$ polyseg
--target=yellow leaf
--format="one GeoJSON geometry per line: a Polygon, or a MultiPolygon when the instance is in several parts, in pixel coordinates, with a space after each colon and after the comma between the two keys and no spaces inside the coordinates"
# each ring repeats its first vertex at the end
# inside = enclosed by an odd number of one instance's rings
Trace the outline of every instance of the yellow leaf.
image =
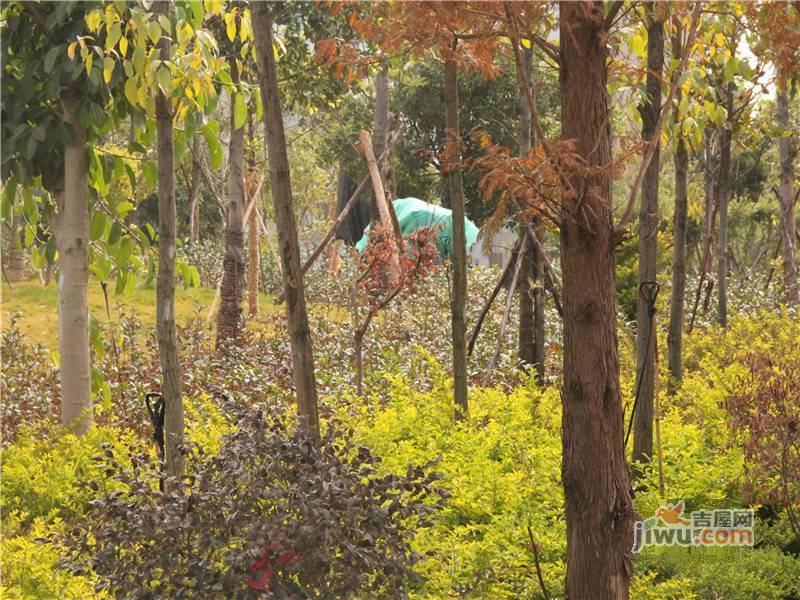
{"type": "Polygon", "coordinates": [[[120,40],[119,43],[119,47],[122,57],[126,57],[127,53],[128,46],[128,42],[127,38],[123,36],[120,40]]]}
{"type": "Polygon", "coordinates": [[[90,53],[88,53],[85,59],[85,66],[87,75],[91,74],[90,73],[93,62],[93,55],[90,53]]]}
{"type": "Polygon", "coordinates": [[[137,90],[136,81],[132,78],[127,78],[124,88],[125,95],[129,102],[134,106],[138,105],[137,90]]]}
{"type": "Polygon", "coordinates": [[[235,14],[230,12],[225,15],[224,19],[226,24],[226,32],[228,37],[230,41],[234,40],[236,36],[236,31],[235,14]]]}
{"type": "Polygon", "coordinates": [[[277,45],[273,44],[273,55],[275,60],[277,61],[278,57],[279,54],[277,45]]]}
{"type": "Polygon", "coordinates": [[[114,68],[114,60],[107,56],[104,60],[103,75],[104,81],[106,84],[110,83],[112,76],[114,68]]]}
{"type": "Polygon", "coordinates": [[[532,48],[531,47],[531,41],[527,38],[522,38],[520,41],[521,45],[528,49],[532,48]]]}
{"type": "Polygon", "coordinates": [[[77,44],[77,42],[73,42],[68,46],[67,53],[70,60],[73,60],[75,56],[75,51],[77,44]]]}
{"type": "Polygon", "coordinates": [[[102,13],[98,10],[94,10],[86,15],[85,20],[86,24],[88,28],[91,32],[96,33],[100,26],[102,19],[102,13]]]}
{"type": "Polygon", "coordinates": [[[725,36],[720,32],[719,32],[715,34],[714,38],[714,42],[717,46],[721,47],[725,46],[725,41],[726,43],[725,36]]]}

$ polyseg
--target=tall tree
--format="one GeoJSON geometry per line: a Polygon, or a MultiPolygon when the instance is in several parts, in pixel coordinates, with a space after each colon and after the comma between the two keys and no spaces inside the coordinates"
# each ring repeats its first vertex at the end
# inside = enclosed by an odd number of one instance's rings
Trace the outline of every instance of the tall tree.
{"type": "Polygon", "coordinates": [[[454,398],[457,418],[465,418],[468,413],[466,353],[466,326],[465,311],[467,290],[465,212],[463,186],[461,171],[461,157],[458,115],[458,78],[455,58],[451,55],[444,58],[444,79],[445,124],[447,131],[447,153],[448,157],[447,182],[452,213],[453,233],[451,258],[452,272],[451,315],[454,390],[454,398]]]}
{"type": "MultiPolygon", "coordinates": [[[[727,112],[727,119],[721,135],[720,154],[720,161],[717,181],[715,185],[715,191],[717,195],[716,204],[718,208],[719,222],[717,241],[717,322],[724,327],[727,326],[728,311],[727,306],[728,250],[728,215],[732,170],[731,150],[733,134],[734,120],[733,114],[735,85],[734,81],[729,81],[725,88],[725,104],[727,112]]],[[[736,46],[734,41],[733,46],[734,54],[736,46]]]]}
{"type": "Polygon", "coordinates": [[[778,125],[782,130],[778,142],[780,169],[780,184],[778,188],[778,194],[780,206],[781,239],[782,241],[784,297],[787,305],[800,305],[800,286],[798,286],[798,274],[796,253],[797,249],[795,214],[796,196],[793,189],[794,169],[796,154],[796,149],[792,147],[792,138],[790,134],[789,110],[790,88],[789,75],[785,72],[781,72],[776,99],[777,103],[777,115],[778,125]]]}
{"type": "Polygon", "coordinates": [[[630,552],[634,514],[630,481],[624,453],[615,298],[615,237],[612,220],[611,147],[609,136],[607,20],[602,2],[561,4],[559,16],[562,138],[571,141],[581,162],[571,160],[562,185],[561,227],[560,232],[563,282],[563,389],[562,394],[563,444],[562,477],[564,486],[567,529],[567,594],[573,598],[627,598],[632,568],[630,552]]]}
{"type": "Polygon", "coordinates": [[[58,295],[59,315],[59,334],[61,389],[61,413],[62,423],[83,434],[92,423],[91,371],[89,344],[89,317],[87,293],[88,281],[89,219],[87,141],[85,128],[76,115],[78,107],[76,98],[67,90],[62,97],[62,105],[65,121],[72,131],[72,141],[64,146],[64,172],[63,187],[59,186],[54,190],[58,209],[55,226],[56,239],[59,257],[58,295]]]}
{"type": "MultiPolygon", "coordinates": [[[[675,140],[674,161],[675,179],[673,227],[673,255],[671,281],[671,298],[669,323],[667,339],[668,353],[668,363],[670,375],[669,390],[673,393],[682,380],[682,343],[686,278],[686,237],[688,206],[688,172],[689,160],[687,146],[681,131],[680,105],[683,91],[679,89],[676,93],[676,104],[673,112],[675,121],[679,126],[675,129],[680,132],[675,140]]],[[[676,29],[672,39],[673,57],[680,56],[682,44],[682,27],[679,19],[675,19],[676,29]]]]}
{"type": "Polygon", "coordinates": [[[304,286],[293,206],[289,166],[282,118],[280,94],[274,58],[271,12],[283,3],[268,4],[264,2],[256,2],[252,8],[252,16],[261,90],[264,105],[264,118],[269,164],[271,193],[273,201],[283,276],[283,286],[292,351],[294,384],[296,390],[299,414],[311,437],[319,438],[319,425],[313,356],[305,299],[304,286]]]}
{"type": "MultiPolygon", "coordinates": [[[[248,155],[248,165],[246,179],[246,191],[247,206],[252,206],[248,222],[248,260],[247,271],[248,307],[250,317],[257,316],[259,311],[259,300],[258,296],[259,286],[260,249],[259,238],[260,231],[259,212],[259,200],[255,196],[260,193],[260,188],[257,182],[257,171],[254,164],[254,148],[248,155]]],[[[252,147],[255,143],[254,127],[250,118],[249,137],[252,147]]]]}
{"type": "MultiPolygon", "coordinates": [[[[541,266],[537,264],[538,257],[533,243],[527,243],[524,256],[520,256],[521,264],[519,276],[519,319],[518,352],[519,358],[524,368],[534,365],[537,373],[537,380],[541,383],[543,379],[543,367],[541,354],[536,351],[541,347],[543,351],[543,341],[537,331],[536,295],[539,290],[536,283],[536,275],[541,266]]],[[[527,157],[531,150],[532,142],[532,127],[530,110],[520,83],[519,130],[518,134],[519,142],[519,152],[521,157],[527,157]]],[[[523,67],[527,72],[531,71],[533,59],[533,52],[527,49],[523,54],[523,67]]],[[[522,240],[528,236],[525,225],[520,225],[520,247],[522,247],[522,240]]]]}
{"type": "MultiPolygon", "coordinates": [[[[242,286],[244,279],[244,250],[243,223],[245,196],[244,161],[244,148],[245,132],[243,111],[247,111],[240,92],[232,94],[230,105],[230,135],[228,173],[229,199],[225,224],[223,274],[220,292],[220,308],[218,313],[216,347],[220,350],[226,343],[233,342],[239,337],[241,320],[242,286]]],[[[236,59],[229,61],[231,78],[234,85],[238,85],[240,76],[236,59]]]]}
{"type": "MultiPolygon", "coordinates": [[[[180,479],[184,471],[184,461],[181,448],[184,438],[184,410],[182,398],[181,368],[178,351],[175,317],[176,235],[176,210],[174,164],[174,145],[172,100],[159,88],[155,101],[158,173],[159,253],[156,299],[156,325],[163,383],[162,389],[165,405],[165,460],[167,477],[180,479]]],[[[162,31],[157,45],[161,61],[168,63],[171,57],[171,40],[169,31],[162,31]]],[[[153,6],[154,13],[170,19],[170,0],[157,0],[153,6]]],[[[178,489],[177,481],[173,486],[178,489]]]]}
{"type": "MultiPolygon", "coordinates": [[[[655,357],[652,352],[653,320],[650,312],[652,308],[643,294],[639,293],[637,297],[637,320],[636,353],[638,402],[636,408],[632,458],[634,462],[646,463],[653,451],[653,420],[655,365],[655,357]]],[[[644,176],[639,214],[639,243],[638,284],[657,279],[657,243],[660,218],[659,203],[660,142],[656,141],[652,156],[644,176]]],[[[646,15],[648,36],[647,51],[647,70],[644,101],[639,108],[642,119],[642,140],[652,141],[661,111],[661,93],[664,52],[664,23],[665,7],[652,2],[647,4],[646,15]]]]}
{"type": "Polygon", "coordinates": [[[200,232],[200,209],[202,196],[200,186],[202,175],[201,166],[199,160],[199,141],[198,136],[192,136],[191,149],[191,172],[190,177],[187,182],[189,205],[189,243],[192,244],[199,242],[200,232]]]}

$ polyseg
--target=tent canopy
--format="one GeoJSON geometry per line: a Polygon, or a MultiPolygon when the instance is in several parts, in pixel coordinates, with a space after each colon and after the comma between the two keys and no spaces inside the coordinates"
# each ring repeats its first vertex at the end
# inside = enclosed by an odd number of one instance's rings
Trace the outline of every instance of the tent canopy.
{"type": "MultiPolygon", "coordinates": [[[[436,244],[440,257],[443,259],[449,256],[452,248],[452,211],[443,207],[431,204],[417,198],[409,197],[395,200],[393,204],[403,238],[405,238],[418,230],[429,227],[436,227],[436,244]]],[[[478,227],[471,221],[465,217],[466,248],[468,249],[476,240],[479,232],[478,227]]],[[[370,228],[367,227],[363,236],[354,247],[362,254],[366,248],[370,228]]]]}

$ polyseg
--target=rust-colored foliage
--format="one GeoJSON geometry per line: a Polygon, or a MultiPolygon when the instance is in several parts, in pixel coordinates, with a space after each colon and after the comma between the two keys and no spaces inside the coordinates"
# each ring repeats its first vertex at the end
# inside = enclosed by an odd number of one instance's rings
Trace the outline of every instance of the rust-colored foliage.
{"type": "Polygon", "coordinates": [[[779,78],[783,79],[788,77],[800,67],[800,7],[797,3],[781,2],[754,2],[745,4],[745,13],[748,24],[755,34],[754,39],[750,40],[750,47],[757,56],[774,64],[779,78]]]}
{"type": "Polygon", "coordinates": [[[369,299],[371,314],[388,304],[400,291],[414,293],[419,280],[426,277],[434,271],[439,258],[438,251],[434,242],[436,234],[435,228],[423,228],[413,233],[403,240],[403,248],[399,255],[399,274],[394,286],[389,286],[386,274],[392,265],[392,258],[397,254],[397,247],[393,232],[379,223],[370,233],[369,240],[361,265],[361,273],[360,288],[369,299]]]}
{"type": "Polygon", "coordinates": [[[738,392],[732,395],[726,402],[732,428],[743,436],[746,477],[744,493],[753,502],[780,506],[786,508],[794,534],[800,539],[800,527],[796,513],[800,503],[800,404],[797,400],[800,396],[800,359],[778,358],[763,354],[750,354],[745,361],[749,372],[742,380],[738,392]]]}

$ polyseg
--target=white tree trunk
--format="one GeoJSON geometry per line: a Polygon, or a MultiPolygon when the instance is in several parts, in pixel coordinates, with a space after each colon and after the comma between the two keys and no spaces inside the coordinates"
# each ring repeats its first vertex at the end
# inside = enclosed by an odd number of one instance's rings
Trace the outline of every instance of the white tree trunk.
{"type": "Polygon", "coordinates": [[[58,210],[55,232],[59,259],[58,288],[60,371],[61,389],[61,419],[63,424],[79,434],[86,433],[93,420],[92,406],[89,337],[89,318],[87,298],[88,274],[88,239],[89,219],[88,196],[88,163],[85,131],[65,100],[63,113],[73,132],[73,143],[65,146],[64,161],[64,187],[55,193],[58,210]]]}

